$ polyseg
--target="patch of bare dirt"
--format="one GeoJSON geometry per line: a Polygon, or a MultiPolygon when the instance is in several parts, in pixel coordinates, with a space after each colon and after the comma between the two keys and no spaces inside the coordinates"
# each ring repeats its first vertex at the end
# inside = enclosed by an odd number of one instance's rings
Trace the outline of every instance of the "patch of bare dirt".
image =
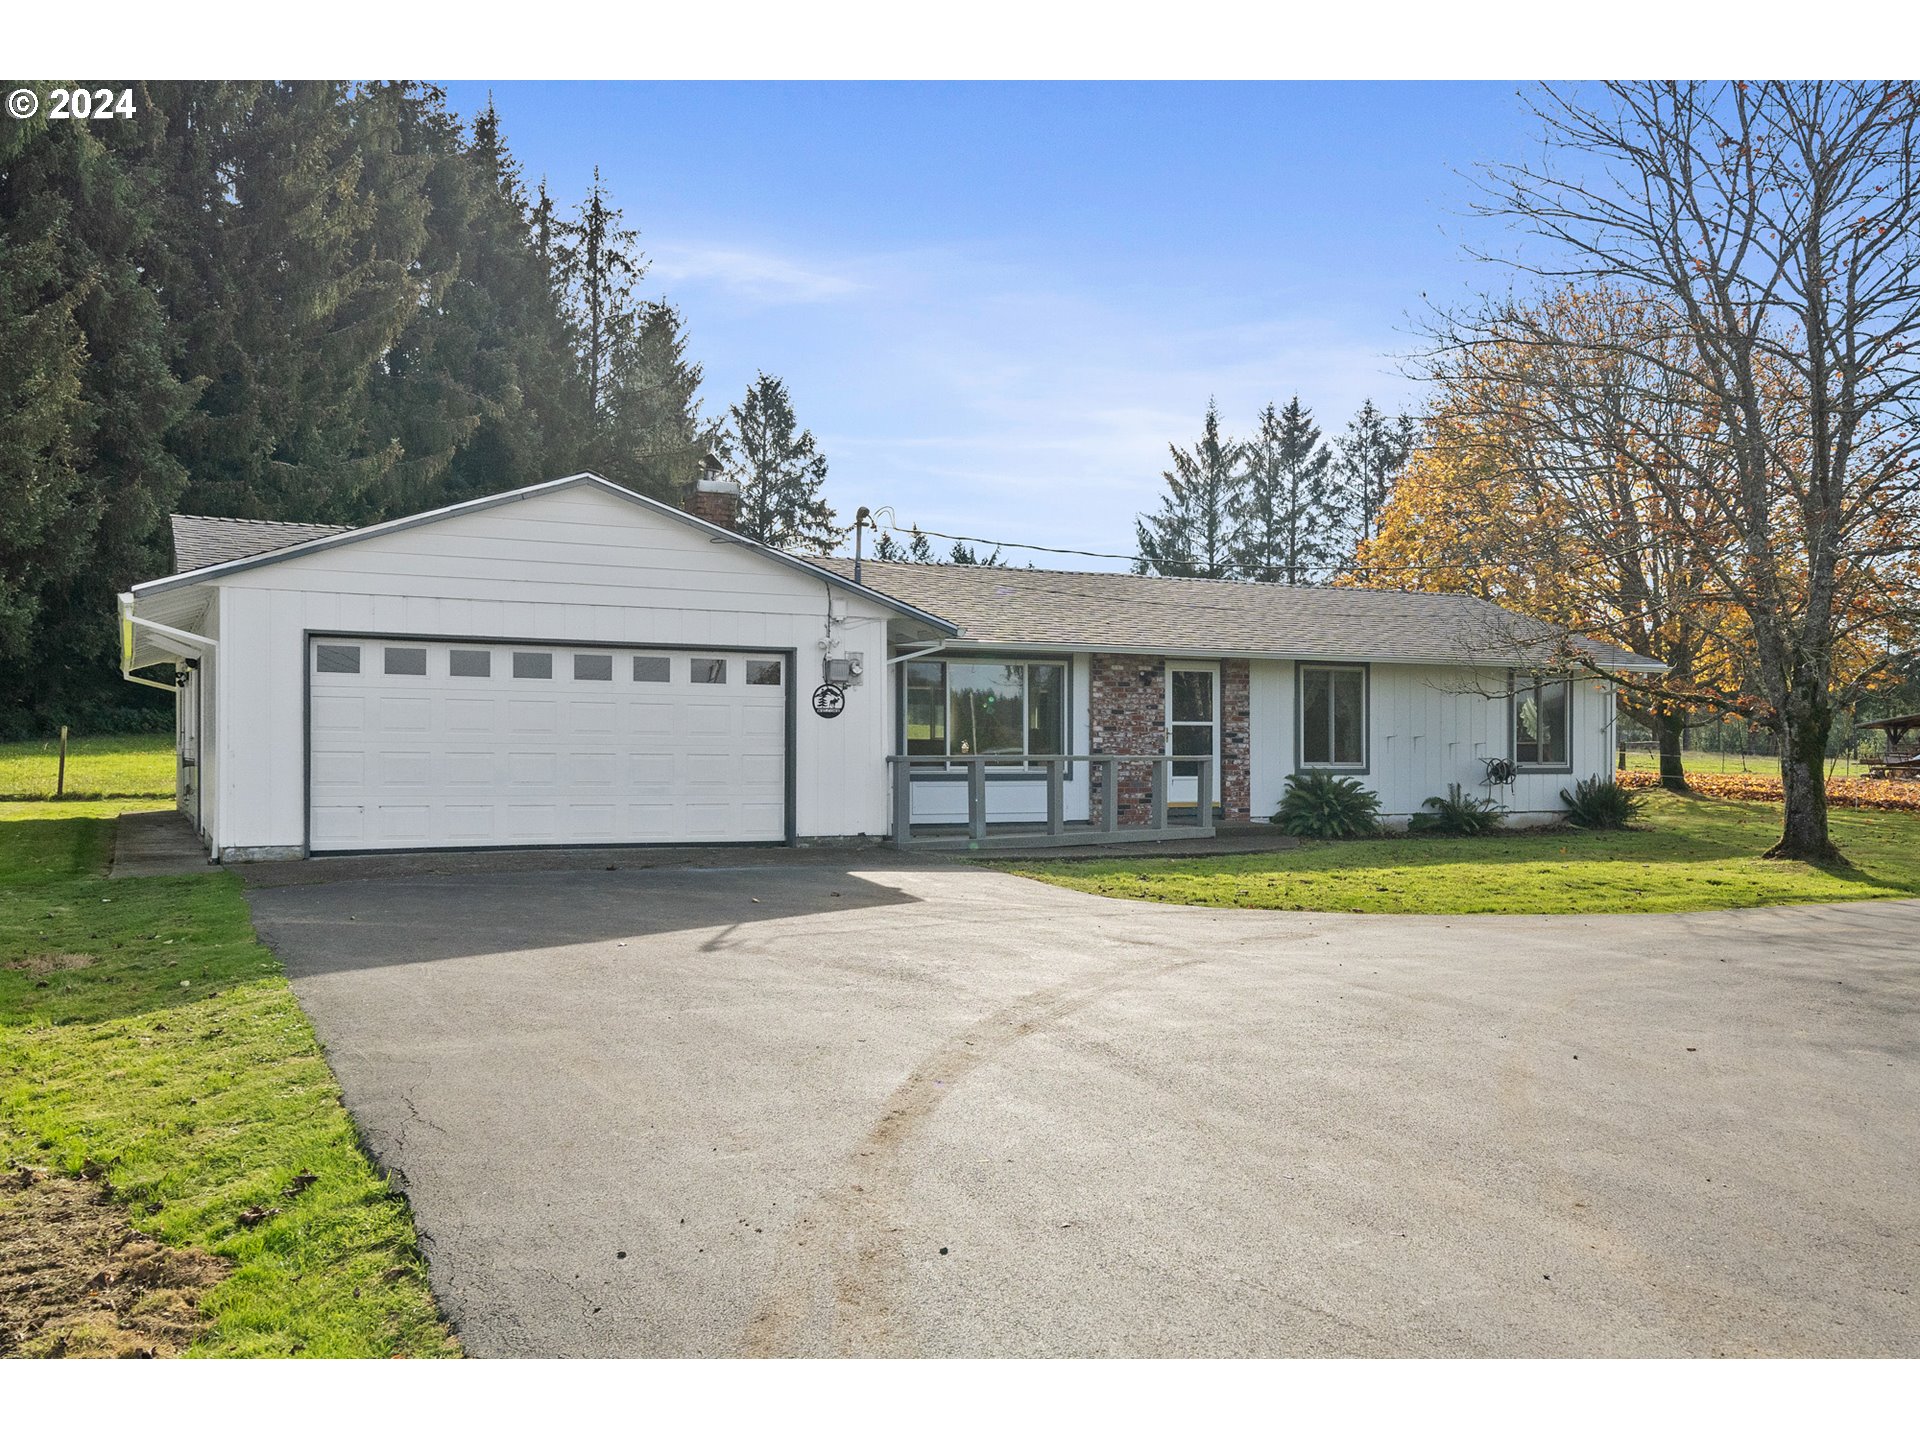
{"type": "Polygon", "coordinates": [[[97,957],[81,953],[66,952],[62,953],[41,953],[6,961],[4,968],[25,972],[35,978],[58,972],[83,969],[94,965],[97,957]]]}
{"type": "Polygon", "coordinates": [[[231,1263],[202,1251],[169,1247],[130,1227],[119,1205],[103,1200],[98,1185],[16,1164],[0,1174],[0,1357],[148,1358],[181,1354],[210,1323],[199,1307],[199,1297],[227,1276],[231,1263]]]}

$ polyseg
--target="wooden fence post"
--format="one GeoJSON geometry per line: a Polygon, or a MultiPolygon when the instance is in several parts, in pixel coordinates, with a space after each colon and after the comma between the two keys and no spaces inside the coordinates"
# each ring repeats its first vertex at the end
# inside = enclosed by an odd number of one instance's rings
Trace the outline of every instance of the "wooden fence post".
{"type": "Polygon", "coordinates": [[[59,730],[59,755],[56,798],[64,798],[64,780],[67,763],[69,727],[63,724],[59,730]]]}

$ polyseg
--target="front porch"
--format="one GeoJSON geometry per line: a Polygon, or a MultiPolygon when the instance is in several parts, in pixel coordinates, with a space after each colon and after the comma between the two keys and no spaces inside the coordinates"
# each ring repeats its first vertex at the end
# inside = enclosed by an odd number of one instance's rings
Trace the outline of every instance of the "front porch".
{"type": "Polygon", "coordinates": [[[1214,806],[1199,799],[1214,795],[1214,760],[1209,756],[1179,757],[1163,754],[1097,754],[1026,756],[956,756],[935,761],[919,755],[888,755],[892,801],[892,844],[897,848],[963,850],[1077,847],[1212,839],[1216,834],[1214,806]],[[994,820],[988,812],[989,769],[1044,783],[1044,820],[994,820]],[[966,818],[963,824],[915,823],[913,797],[915,780],[950,779],[957,773],[965,780],[966,818]],[[1070,822],[1067,818],[1066,776],[1075,764],[1089,767],[1095,820],[1070,822]],[[1145,822],[1122,823],[1122,775],[1128,770],[1148,775],[1145,822]],[[1176,789],[1197,797],[1188,801],[1175,799],[1176,789]]]}

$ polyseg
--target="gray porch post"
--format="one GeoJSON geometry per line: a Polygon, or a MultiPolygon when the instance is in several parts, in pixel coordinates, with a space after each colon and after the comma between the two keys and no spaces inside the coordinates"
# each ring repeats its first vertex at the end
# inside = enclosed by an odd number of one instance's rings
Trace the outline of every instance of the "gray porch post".
{"type": "Polygon", "coordinates": [[[985,775],[985,760],[977,756],[968,760],[968,825],[970,838],[976,842],[985,840],[987,819],[985,775]]]}
{"type": "Polygon", "coordinates": [[[1102,832],[1110,835],[1118,830],[1118,768],[1116,759],[1110,756],[1097,758],[1094,762],[1101,766],[1101,793],[1103,805],[1102,832]]]}
{"type": "Polygon", "coordinates": [[[889,763],[892,773],[893,838],[896,847],[905,848],[911,840],[911,762],[904,759],[896,759],[889,763]]]}
{"type": "Polygon", "coordinates": [[[1058,835],[1064,833],[1064,761],[1057,757],[1047,759],[1047,834],[1058,835]]]}
{"type": "Polygon", "coordinates": [[[1157,831],[1167,827],[1169,791],[1172,762],[1170,758],[1157,757],[1151,761],[1152,771],[1150,793],[1150,827],[1157,831]]]}
{"type": "Polygon", "coordinates": [[[1213,760],[1210,755],[1199,759],[1198,793],[1199,801],[1196,811],[1196,825],[1203,829],[1211,829],[1213,824],[1213,760]]]}

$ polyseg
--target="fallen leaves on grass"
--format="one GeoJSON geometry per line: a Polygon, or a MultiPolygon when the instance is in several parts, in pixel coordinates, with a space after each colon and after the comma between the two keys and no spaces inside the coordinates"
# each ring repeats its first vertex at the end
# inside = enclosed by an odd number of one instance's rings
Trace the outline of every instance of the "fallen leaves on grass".
{"type": "MultiPolygon", "coordinates": [[[[1842,808],[1880,809],[1920,813],[1920,782],[1833,777],[1827,781],[1827,795],[1830,806],[1842,808]]],[[[1695,793],[1712,798],[1749,801],[1781,801],[1784,795],[1779,775],[1749,772],[1725,773],[1691,771],[1687,775],[1688,785],[1695,793]]],[[[1616,775],[1621,785],[1638,789],[1655,789],[1660,782],[1657,772],[1621,769],[1616,775]]]]}

